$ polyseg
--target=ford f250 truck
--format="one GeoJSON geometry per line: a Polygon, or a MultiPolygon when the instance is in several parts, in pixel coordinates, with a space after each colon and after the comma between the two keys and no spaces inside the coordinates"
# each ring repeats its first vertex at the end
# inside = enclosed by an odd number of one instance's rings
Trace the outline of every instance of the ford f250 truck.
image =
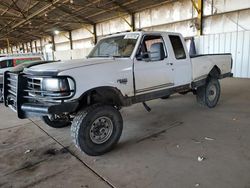
{"type": "Polygon", "coordinates": [[[215,107],[218,102],[220,95],[220,86],[219,79],[232,76],[232,59],[231,54],[220,54],[189,56],[182,35],[177,33],[161,32],[132,32],[112,35],[101,39],[89,55],[86,60],[74,60],[62,62],[56,62],[32,66],[21,71],[6,72],[4,76],[4,101],[6,106],[12,108],[21,119],[30,117],[39,116],[51,127],[58,128],[71,125],[71,135],[76,146],[82,151],[89,155],[101,155],[111,150],[117,143],[121,135],[123,127],[123,120],[119,111],[121,107],[128,106],[137,103],[143,103],[147,110],[151,110],[144,102],[159,98],[166,98],[175,93],[182,93],[193,92],[197,97],[199,103],[210,108],[215,107]]]}

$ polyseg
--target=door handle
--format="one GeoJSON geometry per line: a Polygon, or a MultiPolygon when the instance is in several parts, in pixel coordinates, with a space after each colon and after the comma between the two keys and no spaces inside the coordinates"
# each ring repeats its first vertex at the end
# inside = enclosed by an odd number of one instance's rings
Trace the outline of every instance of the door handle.
{"type": "Polygon", "coordinates": [[[167,65],[171,65],[172,67],[173,63],[167,63],[167,65]]]}

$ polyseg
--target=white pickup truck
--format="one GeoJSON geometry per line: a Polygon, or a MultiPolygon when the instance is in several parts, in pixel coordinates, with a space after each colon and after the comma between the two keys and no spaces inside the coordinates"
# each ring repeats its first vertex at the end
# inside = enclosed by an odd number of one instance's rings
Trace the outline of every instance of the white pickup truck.
{"type": "Polygon", "coordinates": [[[231,54],[220,54],[189,56],[183,37],[179,33],[157,32],[132,32],[112,35],[101,39],[86,59],[51,63],[32,66],[21,71],[6,72],[4,76],[4,99],[5,105],[16,111],[19,118],[27,118],[35,116],[40,116],[51,127],[58,128],[71,125],[71,133],[76,146],[89,155],[101,155],[111,150],[117,143],[121,135],[123,127],[123,122],[122,117],[119,111],[122,107],[142,102],[147,110],[151,109],[144,103],[149,100],[160,98],[166,98],[175,93],[182,93],[193,92],[197,97],[198,102],[210,108],[215,107],[220,97],[220,85],[218,80],[223,78],[232,76],[231,70],[232,66],[232,59],[231,54]]]}

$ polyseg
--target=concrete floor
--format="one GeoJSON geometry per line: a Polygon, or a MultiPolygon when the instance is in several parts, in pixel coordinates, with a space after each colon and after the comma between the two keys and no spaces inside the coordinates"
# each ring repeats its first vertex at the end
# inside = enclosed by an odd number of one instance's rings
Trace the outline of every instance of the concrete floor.
{"type": "Polygon", "coordinates": [[[152,188],[150,187],[161,188],[169,187],[174,188],[204,187],[211,188],[250,188],[250,80],[244,79],[226,79],[221,82],[222,90],[221,100],[215,109],[208,109],[198,105],[194,96],[190,94],[185,96],[175,95],[167,100],[155,100],[147,103],[152,109],[151,113],[146,112],[140,103],[129,108],[121,109],[124,120],[124,131],[118,146],[111,152],[101,157],[90,157],[78,151],[74,146],[71,140],[69,128],[59,129],[51,129],[37,119],[31,120],[18,120],[13,112],[0,105],[0,187],[64,187],[103,188],[107,187],[128,188],[152,188]],[[196,160],[199,156],[205,159],[201,161],[196,160]]]}

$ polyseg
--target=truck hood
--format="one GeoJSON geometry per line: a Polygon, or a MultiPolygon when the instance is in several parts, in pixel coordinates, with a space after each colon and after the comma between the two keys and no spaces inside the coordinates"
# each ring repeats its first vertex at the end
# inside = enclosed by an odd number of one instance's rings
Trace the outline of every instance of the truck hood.
{"type": "Polygon", "coordinates": [[[67,70],[81,67],[97,65],[98,64],[110,63],[114,62],[114,59],[110,58],[102,59],[90,58],[92,59],[81,59],[65,61],[56,62],[44,64],[33,66],[29,68],[25,68],[24,71],[26,73],[34,72],[38,73],[40,72],[58,73],[67,70]]]}
{"type": "Polygon", "coordinates": [[[43,61],[39,60],[41,61],[35,61],[27,62],[23,63],[11,68],[11,70],[10,68],[11,72],[17,72],[15,73],[21,72],[26,68],[27,68],[38,65],[49,63],[53,62],[55,61],[43,61]]]}

